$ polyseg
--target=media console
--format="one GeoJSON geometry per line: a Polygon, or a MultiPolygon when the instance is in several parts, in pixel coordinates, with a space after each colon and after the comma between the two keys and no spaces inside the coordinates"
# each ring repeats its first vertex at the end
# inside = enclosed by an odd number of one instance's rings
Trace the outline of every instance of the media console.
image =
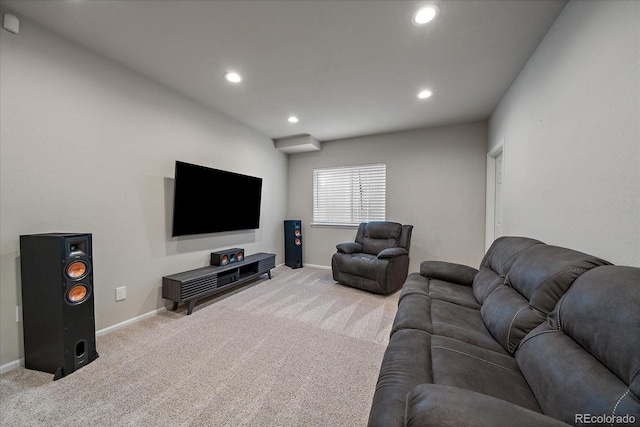
{"type": "Polygon", "coordinates": [[[188,302],[188,316],[192,313],[197,300],[206,297],[216,294],[222,291],[248,282],[266,273],[271,280],[271,269],[275,267],[275,254],[265,253],[258,253],[244,257],[243,261],[235,262],[222,266],[209,266],[179,273],[163,277],[162,292],[163,298],[173,301],[173,311],[175,311],[180,303],[188,302]]]}

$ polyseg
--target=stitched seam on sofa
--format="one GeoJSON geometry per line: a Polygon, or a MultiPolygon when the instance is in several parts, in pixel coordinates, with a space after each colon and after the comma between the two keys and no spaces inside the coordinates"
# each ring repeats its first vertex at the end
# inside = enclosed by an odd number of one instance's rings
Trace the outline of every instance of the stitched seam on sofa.
{"type": "Polygon", "coordinates": [[[441,346],[432,346],[432,349],[441,349],[453,352],[470,357],[477,360],[484,362],[502,369],[513,373],[519,375],[521,375],[521,373],[517,371],[511,369],[500,365],[498,364],[481,358],[461,351],[456,350],[441,346]]]}
{"type": "MultiPolygon", "coordinates": [[[[501,270],[505,264],[506,264],[513,258],[520,255],[520,253],[527,249],[524,249],[520,251],[516,253],[515,253],[506,260],[500,265],[501,270]]],[[[508,270],[505,275],[505,279],[507,275],[508,277],[508,272],[509,274],[508,270]]]]}
{"type": "MultiPolygon", "coordinates": [[[[513,324],[515,320],[519,313],[528,307],[529,306],[525,306],[521,308],[520,308],[514,315],[510,323],[506,339],[507,349],[510,352],[512,352],[510,340],[510,337],[512,329],[513,324]]],[[[515,349],[516,348],[512,349],[515,350],[515,349]]]]}
{"type": "MultiPolygon", "coordinates": [[[[432,321],[432,324],[443,324],[448,326],[451,327],[463,330],[464,331],[469,332],[469,330],[463,327],[458,326],[449,324],[445,322],[442,322],[432,321]]],[[[474,335],[478,335],[476,334],[474,333],[474,335]]]]}
{"type": "MultiPolygon", "coordinates": [[[[631,389],[627,389],[627,390],[617,401],[613,409],[612,416],[613,417],[615,418],[616,411],[622,399],[628,395],[630,390],[631,389]]],[[[613,421],[610,425],[614,425],[613,421]]]]}
{"type": "Polygon", "coordinates": [[[407,427],[408,419],[408,409],[409,401],[408,403],[409,394],[412,392],[407,392],[405,396],[405,401],[404,420],[404,426],[407,427]]]}
{"type": "Polygon", "coordinates": [[[557,330],[562,330],[561,319],[561,318],[560,314],[562,305],[567,294],[565,293],[561,298],[558,303],[557,305],[558,309],[556,315],[557,326],[557,330]]]}
{"type": "MultiPolygon", "coordinates": [[[[444,322],[433,322],[432,320],[432,325],[439,324],[441,324],[445,325],[449,327],[456,328],[462,330],[466,332],[470,332],[469,330],[463,327],[458,326],[449,324],[444,322]]],[[[481,337],[482,335],[483,334],[478,334],[474,332],[472,332],[474,336],[480,335],[481,337]]],[[[434,335],[439,335],[441,334],[435,333],[435,331],[434,330],[434,335]]],[[[446,335],[442,335],[440,336],[445,336],[446,338],[446,335]]],[[[453,338],[458,340],[460,340],[457,338],[453,338]]],[[[448,337],[451,338],[453,337],[448,337]]]]}
{"type": "Polygon", "coordinates": [[[494,288],[484,299],[485,303],[489,297],[499,289],[501,289],[501,286],[505,286],[510,288],[510,286],[506,284],[506,278],[505,278],[502,276],[497,276],[504,279],[502,285],[500,285],[494,288]]]}
{"type": "MultiPolygon", "coordinates": [[[[506,264],[514,257],[518,256],[523,252],[532,247],[538,245],[536,244],[533,245],[528,247],[521,250],[516,253],[515,253],[504,262],[502,263],[501,268],[506,264]]],[[[506,272],[505,277],[509,275],[507,274],[510,272],[506,272]]]]}
{"type": "Polygon", "coordinates": [[[576,271],[580,271],[585,272],[589,269],[583,268],[571,268],[573,269],[568,269],[554,274],[550,276],[545,279],[537,286],[533,289],[530,295],[530,299],[536,291],[548,281],[552,279],[557,276],[571,272],[576,271]]]}
{"type": "Polygon", "coordinates": [[[549,333],[562,332],[559,330],[546,330],[548,331],[544,331],[537,333],[534,335],[526,337],[519,343],[518,347],[521,348],[522,348],[525,343],[534,338],[543,334],[549,333]]]}

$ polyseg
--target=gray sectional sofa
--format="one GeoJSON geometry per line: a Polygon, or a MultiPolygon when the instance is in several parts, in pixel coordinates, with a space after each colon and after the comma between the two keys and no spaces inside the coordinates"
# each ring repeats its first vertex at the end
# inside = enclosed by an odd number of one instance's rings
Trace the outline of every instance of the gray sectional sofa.
{"type": "Polygon", "coordinates": [[[483,426],[605,425],[639,425],[640,419],[640,268],[614,266],[597,257],[523,237],[503,237],[495,241],[484,257],[479,269],[452,263],[426,261],[421,264],[420,271],[409,275],[402,289],[389,343],[382,363],[368,423],[369,427],[479,425],[483,426]]]}

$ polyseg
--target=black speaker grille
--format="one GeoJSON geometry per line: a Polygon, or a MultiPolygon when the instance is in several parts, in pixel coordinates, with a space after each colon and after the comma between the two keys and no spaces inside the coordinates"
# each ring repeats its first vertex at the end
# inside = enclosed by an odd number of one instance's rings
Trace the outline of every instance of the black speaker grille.
{"type": "Polygon", "coordinates": [[[181,300],[185,300],[216,289],[217,287],[217,277],[214,273],[213,275],[205,276],[187,281],[183,282],[183,286],[181,288],[181,300]]]}

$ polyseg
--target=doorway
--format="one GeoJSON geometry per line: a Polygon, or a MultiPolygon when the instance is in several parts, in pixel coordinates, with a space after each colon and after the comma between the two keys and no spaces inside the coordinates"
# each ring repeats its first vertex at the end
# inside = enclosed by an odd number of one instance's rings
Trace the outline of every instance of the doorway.
{"type": "Polygon", "coordinates": [[[494,145],[487,155],[486,215],[485,238],[485,252],[490,246],[494,240],[503,235],[504,224],[503,215],[503,207],[504,201],[503,197],[505,180],[504,179],[505,162],[504,147],[504,137],[498,143],[494,145]]]}

